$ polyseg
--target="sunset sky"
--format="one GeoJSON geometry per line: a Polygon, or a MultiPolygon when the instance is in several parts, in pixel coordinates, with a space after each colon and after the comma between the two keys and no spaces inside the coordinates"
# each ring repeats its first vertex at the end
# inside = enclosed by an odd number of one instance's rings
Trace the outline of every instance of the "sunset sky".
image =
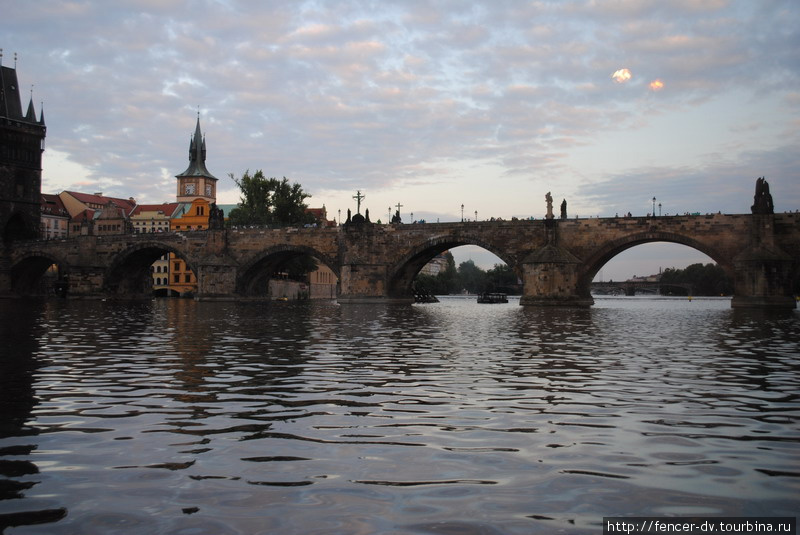
{"type": "MultiPolygon", "coordinates": [[[[175,200],[175,177],[187,166],[189,140],[199,113],[208,148],[207,168],[219,178],[218,202],[236,203],[239,193],[228,175],[263,169],[268,176],[287,177],[311,193],[310,206],[326,206],[331,217],[355,208],[354,194],[360,189],[373,220],[388,217],[389,207],[401,203],[403,220],[451,221],[470,218],[545,216],[544,194],[551,191],[557,205],[566,197],[570,216],[644,215],[652,210],[654,196],[663,213],[749,213],[756,177],[766,176],[778,211],[797,210],[800,200],[800,1],[765,0],[407,1],[258,1],[214,0],[4,1],[0,21],[2,65],[17,66],[20,87],[31,94],[38,114],[43,104],[48,129],[42,191],[76,190],[136,199],[148,203],[175,200]]],[[[622,278],[684,263],[680,247],[636,248],[607,266],[605,278],[622,278]]]]}

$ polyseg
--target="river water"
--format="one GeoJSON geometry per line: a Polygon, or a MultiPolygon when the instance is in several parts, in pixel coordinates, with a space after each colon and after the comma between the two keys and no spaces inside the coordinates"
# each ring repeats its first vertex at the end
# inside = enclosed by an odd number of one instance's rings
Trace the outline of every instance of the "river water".
{"type": "Polygon", "coordinates": [[[97,301],[0,302],[0,525],[9,534],[500,534],[601,533],[602,516],[638,515],[795,516],[800,508],[800,312],[765,313],[732,310],[727,299],[598,298],[592,309],[527,309],[513,300],[507,305],[479,305],[472,299],[453,297],[436,304],[405,306],[339,305],[329,301],[292,303],[212,303],[178,299],[129,304],[97,301]]]}

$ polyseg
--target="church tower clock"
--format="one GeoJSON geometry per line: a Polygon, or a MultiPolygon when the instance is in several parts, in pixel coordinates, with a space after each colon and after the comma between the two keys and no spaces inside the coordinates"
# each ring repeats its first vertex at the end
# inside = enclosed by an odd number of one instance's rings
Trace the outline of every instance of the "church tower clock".
{"type": "Polygon", "coordinates": [[[205,164],[206,156],[206,144],[201,132],[198,113],[196,129],[193,137],[190,142],[189,155],[189,166],[185,171],[177,175],[177,193],[176,197],[178,202],[191,202],[196,199],[203,199],[211,203],[216,202],[216,189],[218,179],[208,171],[205,164]]]}

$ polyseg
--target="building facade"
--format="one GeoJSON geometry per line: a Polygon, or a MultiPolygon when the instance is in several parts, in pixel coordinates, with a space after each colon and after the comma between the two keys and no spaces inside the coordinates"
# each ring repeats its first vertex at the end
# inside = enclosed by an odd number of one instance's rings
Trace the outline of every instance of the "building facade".
{"type": "MultiPolygon", "coordinates": [[[[138,205],[131,211],[130,222],[135,233],[158,233],[169,232],[171,219],[181,207],[181,203],[170,203],[138,205]]],[[[169,254],[165,253],[151,265],[152,285],[155,296],[166,296],[173,295],[169,287],[170,283],[169,276],[169,254]]]]}
{"type": "Polygon", "coordinates": [[[64,191],[57,195],[69,215],[68,236],[107,234],[120,234],[130,231],[130,215],[136,207],[136,201],[132,198],[124,199],[104,196],[101,192],[90,194],[71,191],[64,191]]]}
{"type": "Polygon", "coordinates": [[[69,213],[66,209],[58,196],[53,194],[41,194],[41,201],[40,205],[41,217],[41,227],[40,238],[48,240],[65,238],[68,236],[70,219],[69,213]]]}
{"type": "Polygon", "coordinates": [[[309,297],[312,299],[336,299],[338,290],[338,279],[333,271],[326,265],[319,263],[317,270],[309,273],[309,297]]]}
{"type": "Polygon", "coordinates": [[[135,233],[151,233],[168,232],[170,229],[170,223],[175,214],[180,207],[180,203],[171,203],[136,205],[130,215],[130,220],[135,233]]]}

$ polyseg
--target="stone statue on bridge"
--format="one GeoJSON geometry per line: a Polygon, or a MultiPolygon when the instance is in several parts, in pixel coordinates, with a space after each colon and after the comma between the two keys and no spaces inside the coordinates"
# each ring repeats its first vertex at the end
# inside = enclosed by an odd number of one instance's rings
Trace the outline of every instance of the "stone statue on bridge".
{"type": "Polygon", "coordinates": [[[567,219],[567,203],[566,199],[563,199],[560,208],[560,218],[563,219],[567,219]]]}
{"type": "Polygon", "coordinates": [[[545,196],[547,207],[546,219],[550,219],[550,220],[554,218],[553,209],[553,199],[551,195],[551,192],[547,192],[545,196]]]}
{"type": "Polygon", "coordinates": [[[754,203],[751,207],[752,214],[774,214],[774,209],[773,200],[769,191],[769,185],[764,177],[759,177],[756,182],[756,185],[754,199],[754,203]]]}
{"type": "Polygon", "coordinates": [[[224,217],[224,213],[222,209],[217,207],[216,203],[211,203],[209,213],[209,229],[215,230],[219,230],[224,228],[225,224],[224,217]]]}

